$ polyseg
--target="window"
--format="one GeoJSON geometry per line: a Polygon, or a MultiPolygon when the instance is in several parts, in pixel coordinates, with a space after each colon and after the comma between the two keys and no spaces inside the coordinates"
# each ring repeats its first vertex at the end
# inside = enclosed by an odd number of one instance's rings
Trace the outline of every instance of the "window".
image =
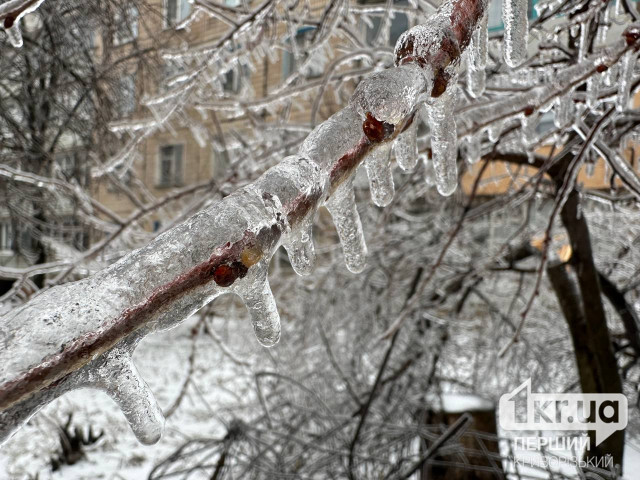
{"type": "Polygon", "coordinates": [[[114,28],[113,41],[114,45],[120,45],[129,42],[138,37],[138,10],[134,6],[130,6],[120,12],[120,10],[116,11],[114,18],[115,27],[114,28]]]}
{"type": "Polygon", "coordinates": [[[224,74],[222,87],[225,92],[236,93],[240,90],[241,83],[240,81],[240,77],[237,73],[236,68],[232,68],[224,74]]]}
{"type": "Polygon", "coordinates": [[[165,26],[167,27],[176,25],[184,19],[189,15],[191,6],[188,0],[165,0],[165,26]]]}
{"type": "Polygon", "coordinates": [[[117,94],[117,106],[116,104],[117,114],[121,117],[125,117],[133,113],[136,107],[136,79],[135,74],[126,74],[119,78],[119,86],[117,94]]]}
{"type": "Polygon", "coordinates": [[[159,168],[158,187],[169,187],[182,185],[183,175],[183,145],[165,145],[160,148],[159,168]]]}
{"type": "Polygon", "coordinates": [[[76,160],[76,156],[74,152],[67,152],[57,156],[56,160],[62,174],[66,179],[72,178],[76,172],[76,166],[77,162],[76,160]]]}
{"type": "Polygon", "coordinates": [[[225,0],[224,2],[226,6],[231,7],[236,7],[240,6],[241,2],[241,0],[225,0]]]}
{"type": "MultiPolygon", "coordinates": [[[[390,22],[385,24],[389,29],[387,37],[387,46],[394,46],[402,33],[409,29],[409,21],[408,16],[404,13],[396,12],[390,22]]],[[[383,32],[379,32],[382,24],[382,17],[378,16],[375,16],[370,19],[370,23],[366,25],[366,43],[369,45],[373,45],[383,32]]],[[[395,0],[393,3],[398,6],[408,6],[408,0],[395,0]]],[[[369,3],[364,1],[360,3],[369,3]]]]}
{"type": "Polygon", "coordinates": [[[0,220],[0,251],[11,251],[13,243],[13,232],[11,222],[7,219],[3,220],[0,220]]]}
{"type": "MultiPolygon", "coordinates": [[[[315,33],[316,27],[303,27],[298,30],[295,39],[296,47],[300,56],[299,60],[302,64],[310,54],[309,49],[315,33]]],[[[304,66],[304,71],[299,72],[308,78],[318,77],[323,75],[326,63],[326,59],[321,59],[315,58],[309,63],[304,66]]],[[[282,61],[283,77],[285,78],[292,74],[296,69],[296,59],[292,48],[284,51],[282,61]]]]}

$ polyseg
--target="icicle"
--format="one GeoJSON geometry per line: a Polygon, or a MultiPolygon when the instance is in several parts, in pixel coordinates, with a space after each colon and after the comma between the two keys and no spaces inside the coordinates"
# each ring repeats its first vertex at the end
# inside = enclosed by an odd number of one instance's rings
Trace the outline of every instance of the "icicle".
{"type": "Polygon", "coordinates": [[[394,143],[394,150],[396,159],[399,166],[405,171],[412,171],[415,167],[417,163],[418,157],[417,141],[416,136],[418,120],[418,114],[416,113],[411,125],[400,135],[394,143]]]}
{"type": "Polygon", "coordinates": [[[528,32],[528,0],[503,0],[503,5],[502,16],[505,27],[504,36],[504,57],[506,64],[513,68],[518,66],[527,58],[528,32]]]}
{"type": "Polygon", "coordinates": [[[598,27],[597,32],[596,42],[596,46],[600,47],[606,45],[607,35],[609,27],[610,18],[609,9],[605,8],[602,12],[602,18],[598,27]]]}
{"type": "Polygon", "coordinates": [[[484,69],[478,70],[475,69],[469,65],[467,69],[467,89],[469,93],[473,98],[477,98],[481,96],[484,92],[486,87],[486,74],[484,69]]]}
{"type": "Polygon", "coordinates": [[[600,75],[593,75],[587,80],[586,95],[586,104],[588,108],[592,108],[597,105],[597,101],[599,93],[601,81],[602,80],[600,75]]]}
{"type": "Polygon", "coordinates": [[[559,128],[566,126],[570,122],[573,117],[574,109],[574,105],[572,95],[572,91],[563,95],[556,100],[555,110],[554,121],[555,126],[559,128]]]}
{"type": "Polygon", "coordinates": [[[290,236],[290,237],[284,246],[287,251],[290,261],[296,273],[300,275],[308,275],[312,272],[315,265],[316,256],[312,236],[314,216],[310,216],[304,220],[302,225],[298,227],[296,233],[290,236]]]}
{"type": "Polygon", "coordinates": [[[619,111],[623,111],[627,109],[629,103],[631,83],[633,72],[638,54],[639,53],[633,50],[629,50],[622,56],[618,84],[618,92],[616,100],[616,109],[619,111]]]}
{"type": "Polygon", "coordinates": [[[521,125],[521,141],[524,147],[528,149],[537,142],[537,136],[536,129],[538,121],[538,116],[537,112],[534,112],[530,115],[522,115],[520,119],[521,125]]]}
{"type": "Polygon", "coordinates": [[[619,67],[617,63],[610,66],[608,70],[604,73],[604,77],[603,82],[605,86],[610,87],[615,86],[618,78],[618,73],[619,67]]]}
{"type": "Polygon", "coordinates": [[[133,432],[139,441],[144,444],[154,444],[160,439],[164,428],[164,417],[153,394],[144,380],[138,372],[128,352],[121,349],[114,349],[106,354],[104,362],[96,369],[88,373],[86,382],[87,386],[98,388],[105,391],[118,405],[124,414],[133,432]]]}
{"type": "Polygon", "coordinates": [[[312,231],[317,209],[312,208],[301,218],[296,215],[295,209],[300,203],[309,202],[319,202],[324,195],[328,187],[328,178],[317,163],[304,156],[291,156],[284,159],[277,165],[266,172],[256,183],[255,188],[259,191],[269,191],[277,197],[279,205],[290,214],[292,223],[282,239],[282,243],[288,254],[294,270],[301,275],[306,275],[312,272],[315,261],[315,252],[312,237],[312,231]]]}
{"type": "Polygon", "coordinates": [[[468,49],[467,87],[469,92],[472,97],[477,98],[483,94],[486,86],[486,74],[485,70],[486,66],[488,52],[487,48],[488,42],[488,25],[487,27],[488,16],[485,15],[474,32],[473,32],[471,44],[468,49]]]}
{"type": "Polygon", "coordinates": [[[17,21],[12,27],[5,30],[8,38],[11,44],[14,48],[18,48],[22,47],[23,43],[22,32],[17,21]]]}
{"type": "Polygon", "coordinates": [[[529,150],[526,152],[527,156],[527,160],[529,164],[533,164],[535,160],[535,153],[533,150],[529,150]]]}
{"type": "Polygon", "coordinates": [[[588,26],[584,21],[580,25],[580,34],[578,48],[578,58],[580,62],[586,57],[588,45],[587,44],[587,39],[589,35],[589,30],[588,26]]]}
{"type": "Polygon", "coordinates": [[[355,197],[353,187],[353,178],[339,186],[325,205],[331,214],[334,223],[342,246],[343,253],[347,267],[352,273],[359,273],[364,269],[366,260],[367,250],[360,220],[355,201],[355,197]]]}
{"type": "Polygon", "coordinates": [[[457,135],[454,115],[455,95],[447,91],[439,97],[433,100],[433,104],[428,106],[429,124],[432,132],[431,143],[436,180],[436,185],[439,193],[444,196],[449,196],[454,192],[457,186],[457,167],[456,163],[457,151],[457,135]]]}
{"type": "Polygon", "coordinates": [[[478,162],[481,157],[481,144],[480,133],[475,133],[466,137],[466,159],[469,164],[473,164],[478,162]]]}
{"type": "Polygon", "coordinates": [[[259,264],[254,266],[255,270],[234,288],[235,293],[238,294],[246,306],[248,310],[256,337],[261,345],[268,347],[275,345],[279,341],[281,332],[280,319],[276,304],[267,279],[268,264],[268,260],[262,260],[259,264]]]}
{"type": "Polygon", "coordinates": [[[371,198],[374,204],[381,207],[389,205],[393,199],[394,193],[394,185],[390,158],[391,146],[390,142],[380,145],[369,154],[365,161],[365,167],[369,180],[371,198]]]}
{"type": "Polygon", "coordinates": [[[489,127],[487,131],[488,136],[489,140],[493,143],[496,143],[500,137],[503,127],[503,121],[498,120],[498,121],[493,122],[489,127]]]}

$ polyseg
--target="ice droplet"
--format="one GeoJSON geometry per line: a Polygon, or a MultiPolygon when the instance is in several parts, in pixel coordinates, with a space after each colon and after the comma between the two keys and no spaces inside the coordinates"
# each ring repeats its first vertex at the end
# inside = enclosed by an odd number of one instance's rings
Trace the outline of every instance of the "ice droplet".
{"type": "Polygon", "coordinates": [[[410,126],[403,132],[399,136],[394,143],[394,150],[396,159],[399,166],[405,171],[412,171],[415,167],[417,163],[418,157],[417,141],[416,136],[418,120],[418,114],[416,113],[410,126]]]}
{"type": "Polygon", "coordinates": [[[137,439],[144,444],[154,444],[161,438],[165,420],[153,394],[144,380],[138,372],[128,352],[117,348],[105,354],[104,362],[97,368],[88,373],[87,386],[98,388],[106,392],[121,409],[137,439]]]}
{"type": "Polygon", "coordinates": [[[365,241],[360,218],[357,209],[353,187],[353,177],[339,186],[325,205],[331,215],[337,231],[342,247],[343,253],[348,270],[354,273],[358,273],[364,270],[366,263],[367,248],[365,241]]]}
{"type": "Polygon", "coordinates": [[[623,111],[627,109],[629,103],[630,95],[631,81],[635,64],[639,53],[633,50],[628,50],[623,56],[621,63],[618,84],[618,92],[616,100],[616,109],[619,111],[623,111]]]}
{"type": "Polygon", "coordinates": [[[390,204],[394,195],[394,185],[391,166],[390,151],[391,153],[391,143],[384,143],[375,148],[368,156],[365,161],[365,168],[369,178],[370,192],[373,203],[378,206],[383,207],[390,204]]]}
{"type": "Polygon", "coordinates": [[[455,96],[447,90],[439,97],[432,100],[432,104],[428,105],[429,125],[431,129],[431,143],[437,190],[442,196],[449,196],[454,192],[457,186],[457,167],[456,163],[457,153],[457,138],[456,125],[454,117],[455,96]]]}
{"type": "Polygon", "coordinates": [[[508,66],[514,68],[520,65],[527,57],[528,31],[528,0],[504,0],[502,14],[503,22],[505,26],[504,37],[504,59],[508,66]]]}

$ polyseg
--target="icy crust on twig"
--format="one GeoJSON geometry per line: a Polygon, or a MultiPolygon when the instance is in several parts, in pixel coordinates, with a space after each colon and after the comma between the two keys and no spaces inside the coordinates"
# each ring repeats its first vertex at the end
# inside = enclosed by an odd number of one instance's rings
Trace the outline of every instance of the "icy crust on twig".
{"type": "MultiPolygon", "coordinates": [[[[296,273],[307,274],[312,271],[315,257],[311,230],[319,206],[324,204],[332,215],[349,271],[360,272],[366,264],[366,247],[355,202],[353,180],[356,169],[364,160],[369,177],[374,204],[387,205],[393,197],[391,150],[394,140],[397,161],[404,169],[412,169],[417,160],[415,111],[434,91],[433,61],[441,77],[444,68],[454,80],[455,67],[487,2],[470,0],[471,10],[456,9],[454,0],[446,3],[430,21],[426,33],[447,32],[432,42],[428,36],[413,37],[412,47],[420,50],[422,41],[432,56],[441,48],[448,60],[440,57],[407,62],[364,79],[357,88],[348,106],[317,127],[307,138],[296,155],[287,158],[263,174],[257,181],[238,191],[89,278],[47,290],[22,307],[0,318],[0,334],[5,346],[0,352],[0,444],[47,402],[74,388],[89,387],[104,390],[121,408],[140,442],[153,443],[160,438],[164,421],[158,405],[130,358],[137,344],[147,334],[175,326],[221,294],[236,293],[246,304],[257,340],[264,346],[274,345],[280,338],[280,317],[267,278],[269,262],[280,244],[286,249],[296,273]],[[454,50],[442,42],[451,36],[456,41],[454,50]]],[[[454,83],[450,88],[442,84],[430,105],[433,116],[434,163],[439,191],[449,195],[455,188],[455,162],[456,138],[452,112],[454,83]]],[[[188,87],[178,96],[167,95],[168,107],[156,108],[149,102],[159,125],[175,110],[179,97],[188,94],[188,87]]],[[[257,11],[267,8],[267,1],[257,11]]]]}
{"type": "Polygon", "coordinates": [[[416,63],[402,66],[374,73],[369,77],[367,82],[361,82],[356,89],[350,102],[363,119],[368,112],[378,120],[397,126],[415,107],[420,97],[425,95],[426,85],[431,81],[431,72],[427,69],[420,68],[416,63]]]}
{"type": "Polygon", "coordinates": [[[44,0],[10,0],[0,5],[0,20],[11,45],[15,48],[20,48],[23,44],[22,34],[20,24],[21,20],[25,15],[34,11],[42,4],[44,0]]]}
{"type": "MultiPolygon", "coordinates": [[[[120,403],[118,392],[104,383],[104,375],[95,371],[95,362],[124,338],[128,345],[135,345],[140,338],[154,331],[173,327],[222,293],[237,293],[247,304],[258,340],[264,345],[272,345],[278,341],[280,333],[279,317],[266,280],[268,263],[286,228],[285,214],[277,195],[262,195],[254,189],[243,189],[160,236],[147,246],[132,253],[110,267],[87,279],[46,291],[35,300],[3,317],[0,324],[7,347],[0,352],[0,408],[4,409],[30,396],[35,385],[41,387],[67,381],[67,376],[82,367],[87,376],[83,380],[74,374],[68,379],[72,388],[81,384],[104,389],[120,403]]],[[[33,413],[31,408],[6,410],[0,413],[0,439],[4,439],[33,413]]],[[[126,362],[110,353],[103,360],[105,369],[125,369],[126,362]]],[[[134,397],[147,398],[143,382],[131,381],[128,393],[134,397]]],[[[154,437],[147,429],[132,424],[132,428],[144,442],[154,437]]],[[[147,417],[145,413],[136,414],[124,412],[130,421],[147,417]]],[[[152,401],[140,402],[146,412],[152,408],[152,401]]],[[[128,388],[122,383],[118,391],[128,388]]]]}

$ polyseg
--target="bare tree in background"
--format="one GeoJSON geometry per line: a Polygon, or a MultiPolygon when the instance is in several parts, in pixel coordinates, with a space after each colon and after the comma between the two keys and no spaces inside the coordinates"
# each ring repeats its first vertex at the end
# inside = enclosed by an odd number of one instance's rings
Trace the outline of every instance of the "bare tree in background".
{"type": "Polygon", "coordinates": [[[12,48],[4,42],[5,51],[0,61],[1,76],[0,81],[0,125],[2,165],[0,184],[2,203],[3,250],[16,252],[12,259],[5,256],[1,273],[4,299],[11,299],[13,295],[28,296],[44,286],[45,274],[54,272],[71,258],[84,257],[88,247],[108,231],[100,217],[108,217],[112,212],[92,198],[99,182],[107,182],[118,189],[122,175],[107,175],[98,168],[123,145],[108,128],[110,122],[130,116],[136,107],[135,79],[144,68],[149,74],[157,70],[156,47],[137,43],[138,31],[145,24],[137,12],[141,11],[153,18],[154,10],[143,2],[108,2],[62,2],[58,4],[44,4],[23,21],[22,48],[12,48]]]}
{"type": "MultiPolygon", "coordinates": [[[[150,239],[140,219],[157,210],[180,225],[97,275],[58,290],[66,303],[58,307],[50,289],[7,314],[2,326],[24,322],[24,331],[47,320],[60,327],[54,349],[16,329],[2,359],[10,363],[0,385],[5,433],[59,394],[86,384],[106,390],[121,406],[139,439],[157,441],[163,416],[129,358],[145,334],[174,325],[196,311],[188,339],[191,350],[178,393],[162,408],[173,429],[189,428],[173,421],[203,396],[205,367],[197,368],[204,348],[216,348],[236,373],[229,386],[250,394],[219,413],[227,431],[218,438],[191,438],[152,470],[149,478],[416,478],[428,465],[528,478],[515,470],[508,440],[496,451],[497,437],[476,431],[464,415],[447,427],[424,423],[426,409],[446,409],[444,392],[480,395],[493,400],[531,376],[537,388],[560,392],[625,393],[630,400],[630,425],[587,453],[622,463],[624,442],[636,442],[640,343],[638,331],[640,185],[636,147],[639,117],[633,103],[637,87],[638,12],[631,2],[544,1],[532,8],[522,1],[504,1],[504,31],[493,28],[492,6],[482,2],[447,1],[439,10],[428,2],[346,3],[311,4],[270,1],[233,5],[196,0],[191,13],[176,23],[179,32],[215,18],[227,25],[222,35],[201,44],[163,48],[162,56],[171,74],[160,92],[146,96],[135,117],[109,124],[126,146],[97,167],[106,175],[128,172],[136,179],[135,150],[156,133],[187,126],[197,143],[212,145],[225,167],[224,176],[176,189],[165,198],[153,198],[142,188],[126,190],[136,207],[128,220],[95,214],[106,232],[98,248],[117,257],[150,239]],[[279,339],[279,318],[283,318],[283,345],[255,354],[224,325],[240,313],[230,299],[203,306],[225,292],[234,292],[246,303],[259,341],[270,346],[279,339]],[[274,67],[282,71],[282,82],[256,89],[251,75],[267,77],[274,67]],[[13,356],[30,344],[38,353],[21,363],[13,356]],[[66,304],[101,308],[81,318],[66,304]],[[353,173],[363,158],[370,183],[353,173]],[[219,203],[213,203],[238,187],[245,187],[219,203]],[[379,208],[365,207],[369,195],[379,208]],[[279,317],[269,285],[278,301],[279,317]]],[[[57,282],[93,269],[88,256],[64,260],[57,282]]],[[[72,197],[93,202],[81,183],[59,178],[72,197]]],[[[583,478],[616,478],[621,471],[575,471],[583,478]]],[[[47,189],[30,176],[31,200],[47,189]]],[[[563,479],[562,472],[540,471],[540,475],[563,479]]]]}

